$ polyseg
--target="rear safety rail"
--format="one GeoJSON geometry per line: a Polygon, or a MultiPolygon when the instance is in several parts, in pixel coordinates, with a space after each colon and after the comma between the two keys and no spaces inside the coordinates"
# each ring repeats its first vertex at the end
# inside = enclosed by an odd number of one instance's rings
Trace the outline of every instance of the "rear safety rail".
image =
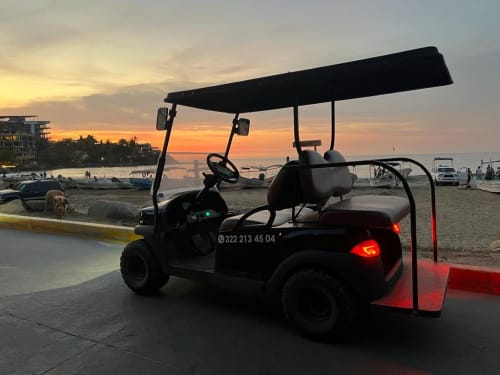
{"type": "Polygon", "coordinates": [[[419,283],[418,276],[417,253],[416,216],[416,204],[410,187],[407,181],[401,173],[387,162],[396,161],[413,163],[422,169],[430,182],[432,208],[431,210],[433,253],[434,263],[437,263],[437,247],[436,216],[435,191],[430,172],[418,161],[408,158],[383,158],[385,159],[351,161],[304,166],[299,165],[289,166],[289,168],[310,169],[365,165],[374,165],[384,168],[394,175],[401,183],[409,201],[410,211],[410,263],[411,269],[412,309],[413,313],[419,313],[419,283]]]}

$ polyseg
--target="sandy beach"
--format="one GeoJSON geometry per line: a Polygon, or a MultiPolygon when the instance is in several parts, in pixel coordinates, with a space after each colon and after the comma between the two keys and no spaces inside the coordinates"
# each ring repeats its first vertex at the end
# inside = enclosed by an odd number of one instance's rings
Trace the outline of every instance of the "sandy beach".
{"type": "MultiPolygon", "coordinates": [[[[479,190],[450,186],[438,186],[436,192],[439,260],[465,264],[487,266],[500,266],[500,196],[479,190]]],[[[138,209],[151,205],[150,191],[122,190],[74,190],[66,191],[70,204],[65,220],[70,220],[132,226],[136,223],[135,218],[124,220],[88,216],[88,208],[98,200],[128,202],[138,209]]],[[[431,256],[432,243],[431,236],[431,207],[430,190],[428,184],[417,179],[411,185],[417,209],[417,242],[419,253],[426,257],[431,256]]],[[[267,191],[262,189],[223,191],[223,196],[232,210],[237,212],[265,204],[267,191]]],[[[25,211],[19,204],[9,203],[0,206],[0,213],[52,218],[54,214],[50,212],[45,213],[41,210],[25,211]]],[[[360,182],[352,191],[352,195],[367,194],[404,195],[402,188],[388,189],[373,189],[360,182]]],[[[402,221],[402,244],[409,250],[409,218],[402,221]]]]}

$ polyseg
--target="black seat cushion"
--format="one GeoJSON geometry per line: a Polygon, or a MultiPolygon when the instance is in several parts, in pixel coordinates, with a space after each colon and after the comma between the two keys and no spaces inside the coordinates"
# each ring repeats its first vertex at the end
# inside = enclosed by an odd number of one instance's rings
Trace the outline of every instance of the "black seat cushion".
{"type": "MultiPolygon", "coordinates": [[[[258,225],[266,225],[270,218],[270,212],[267,208],[257,212],[256,212],[247,218],[242,224],[242,228],[258,225]]],[[[278,226],[293,220],[292,212],[292,208],[280,210],[275,212],[276,215],[271,225],[272,226],[278,226]]],[[[236,215],[225,219],[222,223],[219,229],[221,232],[230,231],[234,229],[244,214],[236,215]]],[[[305,208],[295,207],[295,213],[300,212],[296,219],[300,220],[302,218],[312,214],[313,210],[303,207],[305,208]]]]}
{"type": "Polygon", "coordinates": [[[327,225],[341,225],[361,227],[372,227],[387,228],[401,221],[410,212],[408,199],[394,196],[366,195],[362,195],[339,201],[325,208],[320,214],[320,223],[327,225]]]}

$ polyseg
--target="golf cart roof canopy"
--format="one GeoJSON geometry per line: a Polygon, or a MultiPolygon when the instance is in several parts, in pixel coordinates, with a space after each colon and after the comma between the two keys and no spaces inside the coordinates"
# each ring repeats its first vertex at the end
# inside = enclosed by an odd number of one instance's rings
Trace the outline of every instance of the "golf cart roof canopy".
{"type": "Polygon", "coordinates": [[[245,113],[344,100],[420,89],[451,84],[452,80],[443,57],[435,47],[426,47],[382,56],[333,65],[287,73],[196,89],[169,93],[164,102],[202,109],[230,113],[245,113]]]}

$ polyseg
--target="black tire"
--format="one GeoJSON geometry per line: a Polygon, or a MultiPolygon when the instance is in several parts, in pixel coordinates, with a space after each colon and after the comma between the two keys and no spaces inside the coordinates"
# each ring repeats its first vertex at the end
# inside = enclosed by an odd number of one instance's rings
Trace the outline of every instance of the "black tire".
{"type": "Polygon", "coordinates": [[[282,303],[285,314],[289,322],[305,336],[318,340],[331,340],[340,338],[347,333],[354,320],[358,310],[356,300],[352,294],[338,281],[323,271],[308,269],[296,273],[289,278],[282,291],[282,303]]]}
{"type": "Polygon", "coordinates": [[[150,295],[155,293],[167,283],[169,276],[164,274],[157,259],[154,255],[145,241],[141,239],[127,244],[122,253],[120,260],[120,266],[122,277],[127,286],[136,293],[142,295],[150,295]]]}

